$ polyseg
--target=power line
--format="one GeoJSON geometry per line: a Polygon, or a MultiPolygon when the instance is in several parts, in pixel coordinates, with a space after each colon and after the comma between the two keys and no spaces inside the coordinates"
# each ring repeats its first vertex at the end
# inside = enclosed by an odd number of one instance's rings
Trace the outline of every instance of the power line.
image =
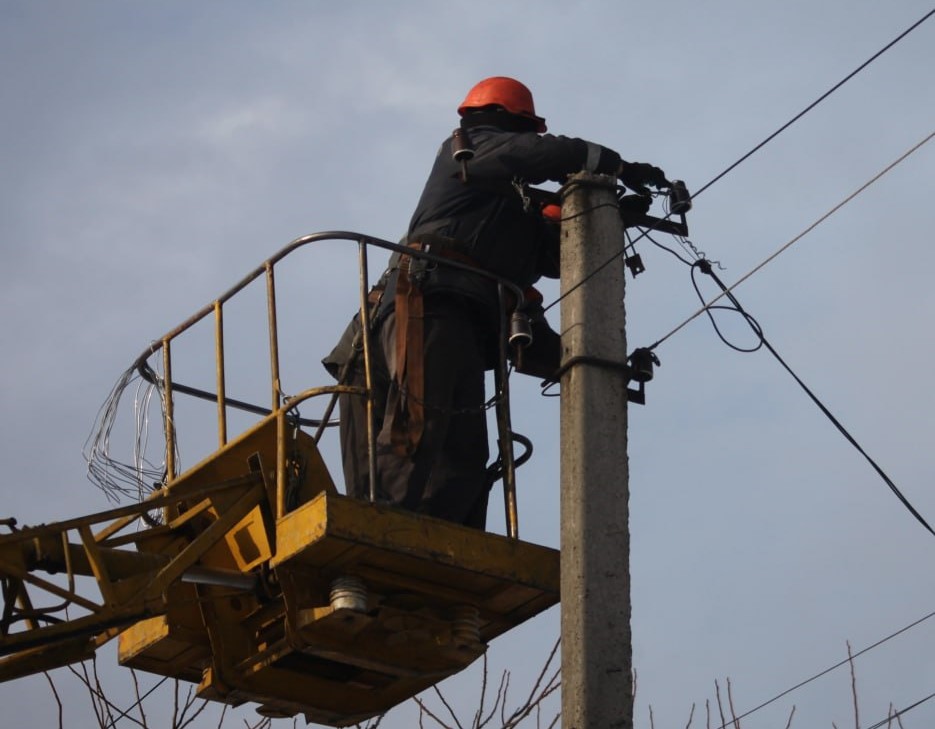
{"type": "Polygon", "coordinates": [[[760,270],[803,237],[889,172],[932,139],[935,135],[935,130],[879,172],[797,235],[790,240],[762,262],[720,293],[668,333],[648,348],[653,349],[671,337],[700,315],[706,312],[713,304],[729,294],[738,286],[760,270]]]}
{"type": "Polygon", "coordinates": [[[885,719],[878,722],[867,728],[868,729],[879,729],[885,726],[889,726],[893,720],[914,709],[935,697],[935,693],[933,693],[907,707],[892,714],[885,719]]]}
{"type": "MultiPolygon", "coordinates": [[[[928,532],[935,537],[935,531],[921,514],[910,502],[886,473],[786,362],[766,338],[758,322],[745,311],[734,295],[730,293],[714,272],[709,262],[703,259],[692,266],[693,278],[696,267],[711,277],[729,299],[731,307],[709,307],[707,311],[715,330],[725,343],[741,352],[754,352],[762,346],[766,348],[850,444],[858,451],[877,473],[903,505],[928,532]],[[711,313],[715,309],[731,309],[742,315],[759,339],[759,345],[750,349],[744,349],[733,345],[723,337],[711,313]]],[[[696,285],[696,290],[701,298],[700,291],[696,285]]]]}
{"type": "MultiPolygon", "coordinates": [[[[716,729],[724,729],[729,725],[754,713],[806,685],[851,662],[851,661],[915,627],[935,616],[934,611],[870,645],[845,659],[829,667],[789,688],[719,727],[716,729]]],[[[912,706],[904,709],[901,714],[923,702],[918,702],[912,706]]],[[[867,729],[874,729],[882,726],[887,722],[883,722],[867,729]]],[[[922,701],[928,700],[931,696],[922,701]]]]}
{"type": "Polygon", "coordinates": [[[935,13],[935,8],[926,14],[919,20],[881,49],[818,98],[761,142],[733,163],[694,193],[691,197],[695,198],[705,190],[726,175],[810,111],[860,72],[919,26],[935,13]]]}
{"type": "MultiPolygon", "coordinates": [[[[919,26],[935,13],[934,8],[889,43],[874,54],[839,82],[761,142],[704,185],[691,196],[695,198],[705,190],[714,184],[805,115],[828,97],[919,26]]],[[[612,262],[636,241],[628,242],[621,251],[600,265],[583,279],[575,284],[544,308],[546,312],[575,290],[591,279],[612,262]]]]}

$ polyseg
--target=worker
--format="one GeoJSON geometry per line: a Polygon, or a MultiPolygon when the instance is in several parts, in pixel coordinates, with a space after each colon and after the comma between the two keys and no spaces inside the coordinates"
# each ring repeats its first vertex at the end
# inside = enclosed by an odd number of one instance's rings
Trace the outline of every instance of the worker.
{"type": "MultiPolygon", "coordinates": [[[[378,302],[373,314],[372,385],[376,433],[377,501],[481,529],[485,528],[489,483],[487,473],[488,445],[485,402],[485,371],[493,367],[498,355],[502,306],[493,280],[452,266],[428,264],[412,256],[395,256],[371,298],[378,302]]],[[[580,139],[546,134],[546,120],[536,114],[531,90],[515,79],[499,76],[477,82],[459,106],[460,125],[441,146],[402,243],[498,275],[530,293],[528,309],[538,312],[538,332],[547,332],[545,363],[528,368],[533,372],[556,371],[561,356],[558,336],[548,328],[533,285],[540,277],[559,277],[559,234],[554,214],[546,215],[524,195],[524,185],[563,180],[582,170],[616,176],[633,189],[668,185],[663,170],[649,164],[627,162],[609,148],[580,139]]],[[[365,401],[362,397],[345,395],[339,398],[343,464],[348,495],[370,498],[365,401]]],[[[364,385],[363,357],[351,354],[357,324],[356,319],[334,351],[322,362],[336,376],[345,364],[345,383],[364,385]]]]}

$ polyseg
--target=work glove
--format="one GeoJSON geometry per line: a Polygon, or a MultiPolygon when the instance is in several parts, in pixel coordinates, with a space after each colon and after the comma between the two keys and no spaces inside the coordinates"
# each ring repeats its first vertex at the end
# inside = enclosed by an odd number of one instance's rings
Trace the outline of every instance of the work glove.
{"type": "Polygon", "coordinates": [[[647,186],[659,188],[671,186],[663,170],[650,164],[633,162],[621,161],[617,174],[618,178],[628,187],[636,191],[645,191],[647,186]]]}
{"type": "Polygon", "coordinates": [[[651,196],[639,194],[641,195],[624,195],[618,201],[620,213],[625,220],[629,218],[638,218],[648,213],[652,203],[651,196]]]}

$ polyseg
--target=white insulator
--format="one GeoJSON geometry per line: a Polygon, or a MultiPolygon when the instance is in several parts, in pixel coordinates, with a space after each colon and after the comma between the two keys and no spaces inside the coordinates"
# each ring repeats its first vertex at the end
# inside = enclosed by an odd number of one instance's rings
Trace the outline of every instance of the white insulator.
{"type": "Polygon", "coordinates": [[[367,591],[365,583],[358,577],[346,576],[335,579],[331,585],[330,598],[332,610],[347,609],[360,612],[367,612],[367,591]]]}
{"type": "Polygon", "coordinates": [[[466,605],[461,605],[454,608],[454,615],[451,626],[452,634],[455,641],[461,643],[480,643],[480,617],[478,609],[474,606],[466,605]]]}

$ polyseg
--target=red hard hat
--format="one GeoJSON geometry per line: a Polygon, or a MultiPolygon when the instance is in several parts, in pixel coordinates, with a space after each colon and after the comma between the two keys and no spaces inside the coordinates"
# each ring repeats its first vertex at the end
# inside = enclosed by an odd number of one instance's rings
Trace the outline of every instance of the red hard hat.
{"type": "Polygon", "coordinates": [[[502,106],[507,112],[534,120],[538,123],[537,132],[544,133],[547,129],[544,118],[536,116],[532,94],[526,86],[517,80],[507,77],[498,76],[484,79],[471,88],[464,100],[458,108],[458,112],[462,117],[467,110],[480,108],[493,105],[502,106]]]}

